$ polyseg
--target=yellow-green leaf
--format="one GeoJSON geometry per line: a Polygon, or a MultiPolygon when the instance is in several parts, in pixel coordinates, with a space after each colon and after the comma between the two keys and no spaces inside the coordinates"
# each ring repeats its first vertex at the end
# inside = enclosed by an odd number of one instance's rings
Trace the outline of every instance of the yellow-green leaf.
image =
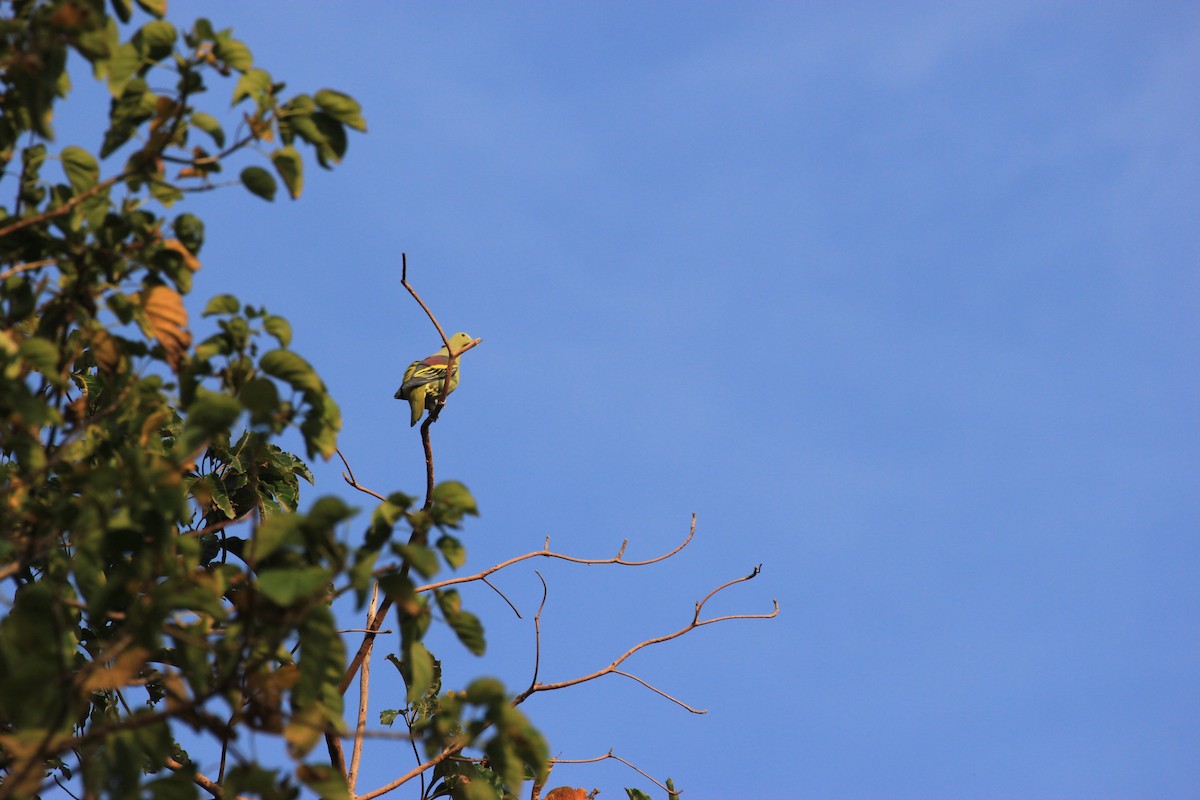
{"type": "Polygon", "coordinates": [[[165,14],[167,9],[167,4],[166,0],[136,0],[138,6],[148,13],[158,18],[162,18],[165,14]]]}
{"type": "Polygon", "coordinates": [[[232,38],[221,41],[217,41],[214,47],[214,55],[230,67],[244,73],[253,66],[253,58],[251,52],[245,44],[232,38]]]}
{"type": "Polygon", "coordinates": [[[85,149],[75,146],[69,146],[63,149],[61,156],[63,167],[69,182],[76,193],[80,193],[92,187],[97,183],[99,176],[99,164],[95,157],[85,149]]]}
{"type": "Polygon", "coordinates": [[[291,198],[296,199],[300,196],[303,186],[303,163],[299,152],[293,147],[289,145],[278,149],[271,154],[271,159],[291,198]]]}

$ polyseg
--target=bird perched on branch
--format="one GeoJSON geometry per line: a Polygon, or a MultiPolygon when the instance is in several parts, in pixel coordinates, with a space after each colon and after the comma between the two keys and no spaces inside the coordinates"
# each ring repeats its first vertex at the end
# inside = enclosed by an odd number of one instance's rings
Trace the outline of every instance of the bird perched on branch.
{"type": "MultiPolygon", "coordinates": [[[[422,416],[425,409],[432,410],[441,394],[449,364],[449,350],[445,347],[441,347],[433,354],[421,360],[413,362],[405,371],[402,384],[393,397],[410,402],[411,418],[410,426],[415,426],[422,416]]],[[[473,341],[472,337],[464,332],[457,332],[448,341],[451,349],[457,353],[473,341]]],[[[453,372],[449,375],[449,381],[446,391],[447,395],[455,390],[459,381],[459,363],[460,359],[456,358],[453,372]]]]}

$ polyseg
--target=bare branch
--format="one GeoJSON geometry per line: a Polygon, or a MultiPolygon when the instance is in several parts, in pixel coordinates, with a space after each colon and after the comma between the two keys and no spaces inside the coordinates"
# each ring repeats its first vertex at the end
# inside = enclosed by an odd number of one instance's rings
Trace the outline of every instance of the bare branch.
{"type": "Polygon", "coordinates": [[[69,213],[77,206],[91,197],[106,191],[114,185],[128,177],[131,173],[127,171],[99,183],[76,195],[59,206],[39,214],[23,218],[5,227],[0,229],[0,238],[6,237],[13,232],[63,216],[69,213]]]}
{"type": "Polygon", "coordinates": [[[430,591],[448,586],[481,580],[503,569],[526,560],[537,557],[552,558],[580,564],[595,565],[645,566],[666,560],[674,556],[686,547],[694,536],[696,527],[696,515],[693,514],[688,535],[678,546],[666,553],[656,557],[640,561],[625,560],[623,556],[628,540],[624,541],[616,556],[608,559],[590,559],[577,557],[555,552],[549,550],[549,537],[546,538],[543,549],[514,557],[473,575],[458,577],[417,587],[416,592],[430,591]]]}
{"type": "Polygon", "coordinates": [[[57,259],[49,258],[15,265],[0,273],[0,281],[22,272],[33,270],[57,264],[57,259]]]}
{"type": "MultiPolygon", "coordinates": [[[[359,675],[360,681],[358,717],[357,721],[356,732],[353,743],[350,768],[347,777],[349,789],[352,797],[355,791],[364,740],[368,701],[371,646],[364,657],[359,675]]],[[[377,608],[379,591],[378,582],[374,585],[368,608],[368,620],[374,616],[377,608]]]]}
{"type": "MultiPolygon", "coordinates": [[[[652,645],[663,643],[680,637],[701,626],[734,619],[768,619],[777,616],[779,612],[778,602],[774,600],[774,610],[769,613],[728,615],[701,621],[699,614],[704,604],[721,590],[735,584],[751,580],[761,572],[757,566],[749,575],[723,584],[712,591],[701,601],[696,604],[696,611],[691,622],[674,632],[642,641],[629,649],[607,666],[586,675],[563,681],[552,683],[535,683],[515,698],[512,704],[517,705],[536,692],[550,691],[576,685],[593,680],[608,674],[619,673],[618,667],[638,651],[652,645]]],[[[625,674],[661,695],[696,713],[701,713],[641,680],[631,675],[625,674]]]]}
{"type": "Polygon", "coordinates": [[[682,790],[676,790],[672,793],[669,788],[626,759],[616,755],[611,749],[608,753],[600,756],[582,759],[571,759],[553,758],[549,760],[553,764],[581,764],[596,763],[610,759],[618,761],[637,772],[664,791],[670,793],[672,797],[682,794],[682,790]]]}

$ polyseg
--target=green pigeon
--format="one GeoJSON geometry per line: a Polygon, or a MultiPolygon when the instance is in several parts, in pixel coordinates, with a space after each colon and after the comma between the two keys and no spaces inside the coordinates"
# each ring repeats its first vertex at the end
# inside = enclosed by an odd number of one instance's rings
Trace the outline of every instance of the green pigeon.
{"type": "MultiPolygon", "coordinates": [[[[441,347],[433,354],[421,360],[413,362],[405,371],[402,386],[395,392],[394,398],[408,401],[411,409],[411,419],[410,426],[415,426],[422,416],[426,408],[432,409],[441,393],[449,362],[449,350],[445,347],[441,347]]],[[[465,332],[458,332],[448,339],[450,347],[457,352],[471,342],[473,338],[465,332]]],[[[459,383],[459,369],[461,359],[456,358],[454,371],[450,375],[446,394],[453,392],[459,383]]]]}

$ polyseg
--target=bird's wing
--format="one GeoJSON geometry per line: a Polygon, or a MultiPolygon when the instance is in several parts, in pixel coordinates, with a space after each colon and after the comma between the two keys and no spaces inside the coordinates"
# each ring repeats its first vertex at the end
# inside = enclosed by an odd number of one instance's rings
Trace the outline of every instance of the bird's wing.
{"type": "MultiPolygon", "coordinates": [[[[449,360],[447,355],[434,354],[418,362],[414,362],[405,373],[404,381],[396,397],[406,397],[411,390],[419,386],[442,381],[446,373],[449,360]]],[[[455,373],[459,370],[456,362],[455,373]]]]}

